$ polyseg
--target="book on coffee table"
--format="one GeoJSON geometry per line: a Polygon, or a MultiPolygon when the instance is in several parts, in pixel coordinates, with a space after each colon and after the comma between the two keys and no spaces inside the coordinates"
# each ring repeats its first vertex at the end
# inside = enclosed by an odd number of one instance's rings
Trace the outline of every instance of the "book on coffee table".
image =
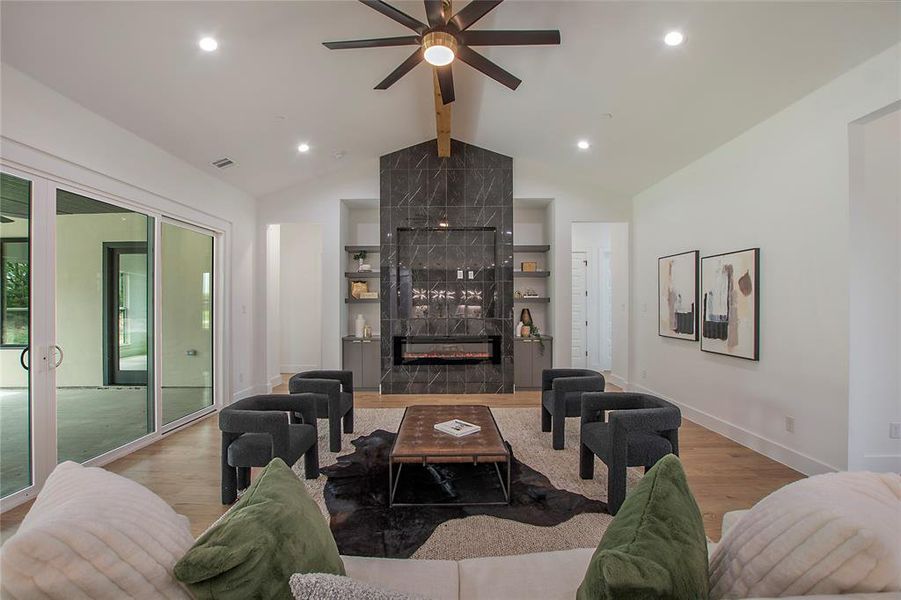
{"type": "Polygon", "coordinates": [[[439,431],[458,437],[469,435],[480,431],[481,427],[468,422],[457,419],[453,419],[451,420],[435,424],[434,428],[439,431]]]}

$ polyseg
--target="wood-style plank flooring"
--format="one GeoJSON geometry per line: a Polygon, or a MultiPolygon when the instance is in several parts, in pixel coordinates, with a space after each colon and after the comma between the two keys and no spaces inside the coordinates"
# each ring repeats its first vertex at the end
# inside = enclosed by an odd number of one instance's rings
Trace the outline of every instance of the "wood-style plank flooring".
{"type": "MultiPolygon", "coordinates": [[[[188,517],[196,536],[226,510],[220,503],[220,438],[216,416],[212,415],[170,435],[164,439],[107,465],[107,469],[137,481],[162,497],[178,512],[188,517]]],[[[691,488],[701,508],[707,533],[713,539],[719,539],[722,516],[725,512],[749,507],[771,492],[788,483],[803,478],[802,474],[689,421],[684,421],[680,433],[681,458],[685,466],[691,488]]],[[[538,411],[540,392],[528,391],[504,395],[431,395],[427,396],[383,395],[373,392],[356,392],[356,406],[363,408],[400,408],[415,404],[483,404],[498,408],[531,407],[538,411]]],[[[27,503],[0,515],[0,536],[4,540],[16,530],[32,503],[27,503]]],[[[285,385],[277,387],[275,392],[287,392],[285,385]]]]}

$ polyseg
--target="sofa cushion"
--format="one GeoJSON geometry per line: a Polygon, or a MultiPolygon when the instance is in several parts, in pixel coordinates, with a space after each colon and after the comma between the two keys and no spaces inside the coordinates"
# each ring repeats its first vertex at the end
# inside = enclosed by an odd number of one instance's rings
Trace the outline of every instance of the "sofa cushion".
{"type": "Polygon", "coordinates": [[[73,462],[63,462],[54,469],[18,530],[0,549],[0,598],[89,599],[151,598],[186,599],[191,597],[172,575],[174,564],[193,544],[188,520],[174,511],[162,499],[136,482],[99,468],[87,468],[73,462]]]}
{"type": "Polygon", "coordinates": [[[797,481],[780,489],[763,499],[729,528],[711,558],[711,591],[714,598],[776,597],[815,594],[834,594],[901,591],[901,541],[896,524],[901,523],[901,476],[896,474],[854,473],[831,473],[797,481]]]}
{"type": "Polygon", "coordinates": [[[317,572],[344,575],[345,571],[329,528],[317,505],[308,494],[304,485],[281,459],[275,458],[268,465],[229,511],[203,534],[175,567],[175,576],[187,585],[195,597],[201,599],[292,598],[288,582],[292,574],[317,572]]]}
{"type": "Polygon", "coordinates": [[[459,561],[460,600],[572,600],[594,552],[590,548],[510,556],[477,558],[459,561]]]}
{"type": "Polygon", "coordinates": [[[341,599],[368,600],[427,600],[422,597],[385,589],[344,576],[318,573],[310,574],[296,574],[291,577],[289,584],[295,600],[337,600],[341,599]]]}
{"type": "Polygon", "coordinates": [[[348,556],[342,556],[347,576],[353,579],[387,589],[426,597],[432,600],[458,600],[460,596],[458,590],[458,565],[457,561],[437,560],[391,559],[348,556]]]}
{"type": "Polygon", "coordinates": [[[628,496],[604,535],[592,558],[577,595],[578,600],[596,600],[620,598],[683,600],[700,600],[708,598],[708,562],[706,540],[700,511],[690,491],[679,458],[668,454],[656,464],[628,496]]]}

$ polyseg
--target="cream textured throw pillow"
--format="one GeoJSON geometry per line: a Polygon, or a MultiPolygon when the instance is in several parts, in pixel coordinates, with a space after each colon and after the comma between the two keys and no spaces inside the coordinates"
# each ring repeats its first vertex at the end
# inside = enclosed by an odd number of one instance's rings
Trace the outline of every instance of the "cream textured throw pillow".
{"type": "Polygon", "coordinates": [[[194,543],[187,519],[176,513],[161,498],[137,483],[99,468],[87,468],[72,462],[64,462],[55,468],[17,532],[0,549],[0,594],[3,598],[32,599],[100,600],[129,598],[146,599],[189,599],[189,595],[172,576],[173,565],[194,543]]]}
{"type": "Polygon", "coordinates": [[[901,589],[901,475],[851,472],[816,476],[790,484],[764,498],[742,517],[727,533],[714,552],[710,562],[710,600],[727,598],[772,597],[863,592],[889,592],[901,589]]]}

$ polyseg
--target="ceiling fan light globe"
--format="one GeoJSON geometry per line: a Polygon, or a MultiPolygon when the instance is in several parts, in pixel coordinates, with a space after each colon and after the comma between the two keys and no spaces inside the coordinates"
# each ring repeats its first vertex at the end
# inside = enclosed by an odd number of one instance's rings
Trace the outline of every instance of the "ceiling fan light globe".
{"type": "Polygon", "coordinates": [[[424,57],[428,63],[434,66],[444,66],[449,64],[454,60],[455,56],[454,52],[449,47],[437,45],[439,46],[433,46],[425,50],[424,57]]]}
{"type": "Polygon", "coordinates": [[[428,32],[423,36],[422,45],[424,52],[424,59],[430,64],[434,66],[445,66],[451,63],[455,59],[457,44],[456,39],[449,33],[441,31],[428,32]]]}

